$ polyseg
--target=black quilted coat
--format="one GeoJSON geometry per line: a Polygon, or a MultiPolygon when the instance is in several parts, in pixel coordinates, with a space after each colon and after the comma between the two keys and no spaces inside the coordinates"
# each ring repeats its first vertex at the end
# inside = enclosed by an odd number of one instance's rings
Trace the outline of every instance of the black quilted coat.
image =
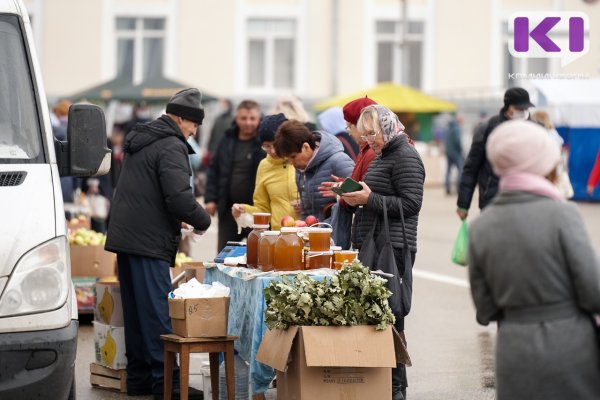
{"type": "Polygon", "coordinates": [[[365,236],[369,233],[373,224],[380,224],[375,233],[376,238],[381,227],[382,211],[382,196],[386,196],[391,240],[394,248],[403,248],[402,231],[400,216],[400,198],[401,200],[410,251],[415,253],[417,249],[417,235],[418,215],[422,205],[425,170],[421,159],[417,151],[408,141],[405,134],[392,139],[384,146],[381,156],[377,156],[372,162],[365,177],[364,181],[372,191],[366,205],[358,208],[355,215],[352,239],[355,248],[360,248],[365,236]]]}

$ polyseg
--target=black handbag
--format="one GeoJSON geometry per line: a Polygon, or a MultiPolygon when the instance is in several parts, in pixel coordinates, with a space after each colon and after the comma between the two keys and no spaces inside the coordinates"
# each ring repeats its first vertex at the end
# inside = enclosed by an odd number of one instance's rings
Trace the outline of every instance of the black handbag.
{"type": "Polygon", "coordinates": [[[389,231],[389,224],[387,210],[386,197],[382,195],[383,207],[383,226],[375,240],[375,234],[379,221],[374,224],[362,245],[359,252],[358,258],[364,265],[369,267],[373,271],[380,270],[384,273],[394,275],[390,277],[386,277],[387,281],[386,286],[393,294],[388,300],[390,307],[395,315],[403,317],[408,313],[403,300],[402,285],[402,278],[407,268],[412,268],[412,262],[409,249],[405,226],[401,200],[400,201],[400,213],[403,237],[403,263],[398,269],[389,231]]]}

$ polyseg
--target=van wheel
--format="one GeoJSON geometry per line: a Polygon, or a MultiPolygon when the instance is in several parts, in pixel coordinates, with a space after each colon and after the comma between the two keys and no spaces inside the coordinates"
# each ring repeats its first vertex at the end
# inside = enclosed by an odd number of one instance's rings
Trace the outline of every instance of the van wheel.
{"type": "Polygon", "coordinates": [[[75,374],[73,374],[73,378],[72,383],[69,394],[68,399],[69,400],[76,400],[76,385],[75,374]]]}

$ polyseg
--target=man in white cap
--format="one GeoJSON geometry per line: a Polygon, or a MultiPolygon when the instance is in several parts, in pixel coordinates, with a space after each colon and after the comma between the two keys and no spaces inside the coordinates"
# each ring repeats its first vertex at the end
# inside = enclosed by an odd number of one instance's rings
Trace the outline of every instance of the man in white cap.
{"type": "MultiPolygon", "coordinates": [[[[181,90],[171,98],[166,108],[166,114],[153,121],[136,125],[126,136],[123,149],[125,153],[122,169],[112,204],[105,250],[117,253],[118,269],[124,317],[127,364],[127,395],[154,395],[155,399],[163,399],[164,366],[163,345],[159,335],[172,332],[168,309],[168,293],[172,289],[169,268],[173,265],[181,236],[182,223],[190,224],[198,234],[210,227],[210,216],[195,199],[190,184],[191,172],[187,155],[194,153],[187,140],[196,133],[204,117],[200,91],[194,88],[181,90]]],[[[201,398],[201,392],[190,389],[190,398],[201,398]]],[[[173,398],[179,398],[177,388],[173,398]]]]}

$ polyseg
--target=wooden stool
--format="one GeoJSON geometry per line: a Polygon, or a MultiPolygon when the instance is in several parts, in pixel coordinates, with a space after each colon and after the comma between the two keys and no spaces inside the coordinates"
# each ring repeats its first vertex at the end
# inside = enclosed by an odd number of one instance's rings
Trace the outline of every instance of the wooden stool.
{"type": "Polygon", "coordinates": [[[188,338],[173,334],[160,335],[164,343],[164,400],[171,400],[172,396],[173,373],[173,369],[175,362],[175,353],[180,353],[180,400],[188,400],[189,372],[189,357],[190,353],[209,353],[212,394],[212,400],[218,400],[219,384],[219,353],[223,352],[225,356],[225,361],[226,377],[228,400],[234,400],[235,396],[234,365],[234,341],[239,338],[236,336],[229,336],[217,338],[188,338]]]}

